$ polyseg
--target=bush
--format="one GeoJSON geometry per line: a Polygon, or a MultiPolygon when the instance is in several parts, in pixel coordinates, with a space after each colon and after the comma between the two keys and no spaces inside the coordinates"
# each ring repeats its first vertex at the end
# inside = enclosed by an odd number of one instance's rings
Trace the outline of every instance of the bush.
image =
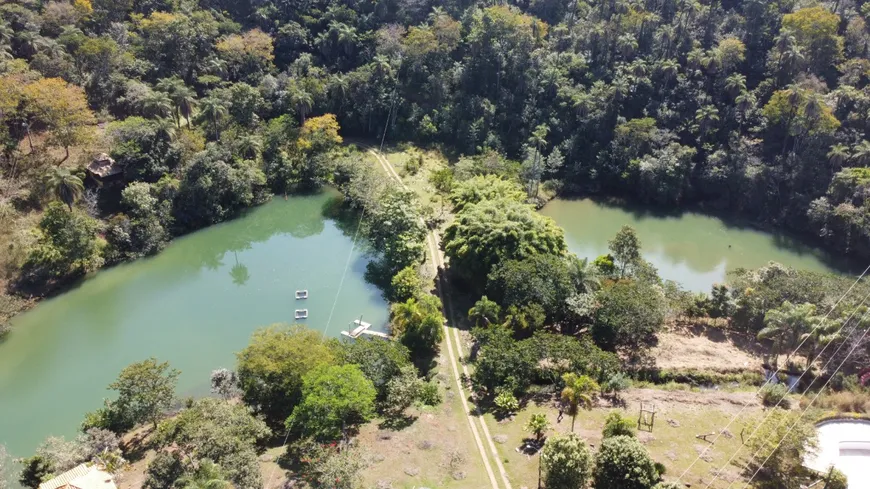
{"type": "Polygon", "coordinates": [[[519,402],[513,394],[509,390],[504,390],[496,396],[494,403],[499,413],[504,416],[508,416],[519,410],[519,402]]]}
{"type": "Polygon", "coordinates": [[[790,402],[787,397],[788,393],[788,388],[782,384],[765,384],[759,392],[759,395],[764,406],[770,407],[779,406],[787,410],[790,406],[790,402]]]}
{"type": "Polygon", "coordinates": [[[416,175],[423,166],[423,156],[420,154],[415,154],[408,159],[405,164],[405,168],[406,172],[410,175],[416,175]]]}
{"type": "Polygon", "coordinates": [[[824,486],[825,489],[848,489],[848,480],[845,474],[839,470],[833,467],[830,469],[830,474],[824,486]]]}
{"type": "Polygon", "coordinates": [[[604,439],[595,459],[594,484],[595,489],[648,489],[658,482],[659,474],[647,451],[637,439],[624,435],[604,439]]]}
{"type": "MultiPolygon", "coordinates": [[[[859,392],[843,391],[845,392],[837,392],[819,396],[814,405],[817,407],[828,410],[835,410],[842,413],[856,413],[863,414],[870,413],[870,396],[859,392]]],[[[803,397],[800,403],[802,409],[807,409],[810,399],[803,397]]]]}
{"type": "Polygon", "coordinates": [[[569,433],[565,435],[552,436],[545,442],[541,457],[543,477],[547,489],[572,489],[584,487],[591,473],[592,457],[586,441],[573,433],[569,433]]]}
{"type": "Polygon", "coordinates": [[[426,382],[422,384],[418,393],[419,401],[424,404],[430,406],[435,406],[439,404],[443,401],[437,382],[426,382]]]}
{"type": "Polygon", "coordinates": [[[602,433],[602,438],[608,438],[616,436],[635,436],[634,422],[622,416],[621,412],[613,411],[607,415],[602,433]]]}
{"type": "Polygon", "coordinates": [[[404,302],[412,298],[416,298],[423,290],[423,282],[418,272],[416,265],[409,265],[401,270],[392,277],[390,288],[390,298],[392,302],[404,302]]]}
{"type": "Polygon", "coordinates": [[[609,375],[601,385],[602,392],[616,396],[621,392],[627,389],[631,386],[631,380],[624,372],[617,372],[609,375]]]}
{"type": "Polygon", "coordinates": [[[184,473],[183,463],[180,455],[177,451],[173,452],[159,451],[156,456],[149,464],[146,473],[146,478],[142,488],[147,489],[171,489],[175,483],[184,473]]]}

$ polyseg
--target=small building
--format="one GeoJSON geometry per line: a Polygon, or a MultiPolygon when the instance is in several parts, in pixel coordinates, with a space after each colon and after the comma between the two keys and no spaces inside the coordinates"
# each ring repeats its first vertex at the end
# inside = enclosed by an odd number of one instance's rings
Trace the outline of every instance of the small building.
{"type": "Polygon", "coordinates": [[[99,153],[87,167],[88,174],[97,182],[104,183],[118,179],[123,175],[123,167],[119,164],[106,153],[99,153]]]}
{"type": "Polygon", "coordinates": [[[112,475],[105,471],[97,465],[85,463],[69,470],[50,480],[42,483],[38,489],[117,489],[112,475]]]}

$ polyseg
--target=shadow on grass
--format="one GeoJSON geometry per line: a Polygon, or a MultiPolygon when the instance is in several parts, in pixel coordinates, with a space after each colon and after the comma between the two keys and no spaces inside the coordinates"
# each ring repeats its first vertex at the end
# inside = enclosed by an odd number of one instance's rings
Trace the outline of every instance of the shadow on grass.
{"type": "Polygon", "coordinates": [[[382,422],[378,424],[378,428],[394,431],[400,431],[411,426],[418,418],[419,416],[403,414],[392,415],[385,418],[382,422]]]}

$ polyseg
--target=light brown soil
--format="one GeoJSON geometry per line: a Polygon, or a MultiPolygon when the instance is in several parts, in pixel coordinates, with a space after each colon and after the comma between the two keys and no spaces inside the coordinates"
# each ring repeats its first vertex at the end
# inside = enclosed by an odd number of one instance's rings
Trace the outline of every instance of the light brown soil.
{"type": "Polygon", "coordinates": [[[656,366],[666,369],[694,369],[721,372],[733,372],[743,370],[756,370],[760,367],[762,347],[753,338],[712,326],[698,325],[687,325],[683,323],[674,325],[667,331],[660,333],[658,345],[651,352],[656,359],[656,366]]]}

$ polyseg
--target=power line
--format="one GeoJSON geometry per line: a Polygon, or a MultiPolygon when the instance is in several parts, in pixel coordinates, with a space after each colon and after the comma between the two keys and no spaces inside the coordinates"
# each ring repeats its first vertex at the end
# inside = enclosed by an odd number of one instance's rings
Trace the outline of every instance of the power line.
{"type": "MultiPolygon", "coordinates": [[[[710,449],[722,435],[723,432],[728,429],[739,416],[746,410],[747,406],[745,404],[717,434],[710,443],[710,445],[700,452],[690,465],[682,472],[678,479],[678,483],[683,481],[682,480],[689,471],[710,449]]],[[[870,269],[870,265],[868,265],[856,280],[836,302],[831,308],[819,324],[828,319],[829,316],[867,273],[870,269]]],[[[794,350],[790,356],[797,352],[805,343],[811,335],[807,335],[794,350]]],[[[767,383],[765,381],[760,388],[756,392],[757,396],[767,383]]],[[[772,375],[773,378],[781,371],[778,366],[776,370],[772,375]]],[[[816,325],[810,333],[812,333],[820,326],[816,325]]]]}
{"type": "MultiPolygon", "coordinates": [[[[710,482],[706,485],[704,489],[709,489],[712,484],[717,480],[722,472],[734,459],[743,447],[739,446],[725,464],[723,464],[710,482]]],[[[870,296],[870,291],[868,293],[857,307],[853,309],[849,316],[838,330],[837,334],[841,333],[845,327],[852,319],[860,307],[862,307],[870,296]]],[[[774,411],[772,409],[754,429],[747,439],[748,440],[752,439],[764,423],[774,411]]],[[[855,330],[867,314],[866,311],[861,319],[854,322],[851,330],[847,333],[847,337],[854,333],[855,330]]],[[[822,348],[809,364],[815,363],[831,344],[829,343],[822,348]]],[[[812,386],[808,386],[802,393],[797,402],[799,402],[812,386]]],[[[785,398],[783,396],[773,407],[774,409],[780,406],[785,398]]],[[[798,383],[807,374],[807,369],[797,379],[798,383]]],[[[844,344],[841,343],[831,358],[838,353],[844,344]]],[[[830,358],[821,369],[826,369],[831,360],[830,358]]],[[[728,487],[730,488],[733,482],[728,487]]]]}
{"type": "MultiPolygon", "coordinates": [[[[834,372],[816,394],[795,422],[788,429],[783,437],[761,464],[744,486],[744,489],[748,487],[770,458],[784,441],[786,437],[790,434],[793,429],[801,420],[831,381],[855,350],[859,346],[866,336],[870,328],[866,328],[860,338],[855,343],[834,372]]],[[[870,309],[862,317],[862,321],[870,313],[870,309]]]]}

